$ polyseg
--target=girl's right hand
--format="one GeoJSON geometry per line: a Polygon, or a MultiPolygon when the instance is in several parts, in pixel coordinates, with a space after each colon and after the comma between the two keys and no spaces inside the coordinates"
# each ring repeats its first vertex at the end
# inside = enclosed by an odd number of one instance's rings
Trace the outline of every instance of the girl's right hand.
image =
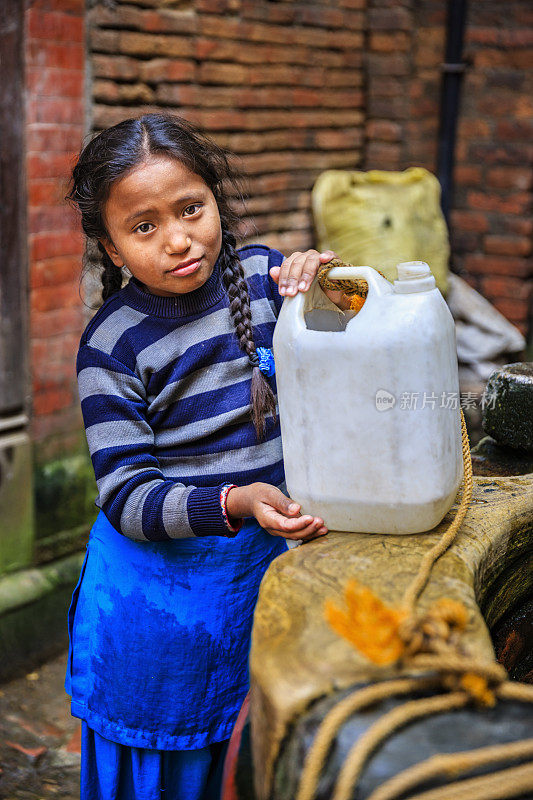
{"type": "Polygon", "coordinates": [[[293,501],[272,485],[258,482],[244,487],[235,486],[229,490],[226,501],[227,512],[230,518],[255,517],[260,526],[272,535],[281,536],[288,539],[309,541],[325,534],[329,531],[321,518],[308,515],[300,515],[301,506],[293,501]]]}

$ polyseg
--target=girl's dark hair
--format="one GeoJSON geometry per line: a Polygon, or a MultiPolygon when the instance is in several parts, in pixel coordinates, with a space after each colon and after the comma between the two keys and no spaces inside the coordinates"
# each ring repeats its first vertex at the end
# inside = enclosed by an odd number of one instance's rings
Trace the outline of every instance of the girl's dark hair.
{"type": "Polygon", "coordinates": [[[240,347],[248,356],[252,369],[251,395],[252,417],[258,437],[263,439],[265,428],[265,416],[269,413],[275,416],[275,399],[269,383],[259,368],[253,332],[248,288],[236,246],[235,229],[239,218],[230,203],[227,190],[230,185],[240,197],[241,177],[230,164],[226,152],[184,119],[168,114],[156,113],[126,120],[96,135],[83,149],[73,170],[70,190],[66,198],[81,212],[82,227],[87,237],[97,241],[102,263],[103,301],[119,290],[122,284],[122,272],[112,262],[100,241],[108,236],[103,217],[103,209],[113,183],[152,155],[164,155],[179,161],[203,179],[215,197],[220,215],[222,234],[222,247],[219,257],[222,279],[229,298],[229,308],[240,347]]]}

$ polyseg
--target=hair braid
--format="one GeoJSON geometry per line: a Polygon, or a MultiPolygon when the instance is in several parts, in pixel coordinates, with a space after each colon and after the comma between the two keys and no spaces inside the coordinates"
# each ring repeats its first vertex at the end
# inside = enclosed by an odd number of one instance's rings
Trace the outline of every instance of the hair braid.
{"type": "Polygon", "coordinates": [[[263,438],[265,430],[265,416],[269,413],[276,417],[276,403],[271,387],[265,376],[259,369],[259,363],[254,340],[249,295],[242,265],[236,249],[236,240],[234,235],[223,227],[222,233],[221,265],[223,282],[229,298],[229,309],[238,339],[240,348],[248,355],[252,369],[251,395],[252,415],[253,422],[259,439],[263,438]]]}
{"type": "Polygon", "coordinates": [[[98,248],[101,254],[103,270],[101,275],[102,285],[102,300],[104,301],[113,294],[119,291],[122,286],[122,274],[121,269],[114,265],[103,245],[98,240],[98,248]]]}

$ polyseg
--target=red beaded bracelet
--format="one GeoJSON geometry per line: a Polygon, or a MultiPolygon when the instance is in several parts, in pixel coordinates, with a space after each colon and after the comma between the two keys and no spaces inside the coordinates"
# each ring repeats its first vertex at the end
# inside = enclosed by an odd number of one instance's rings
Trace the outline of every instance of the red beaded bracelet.
{"type": "Polygon", "coordinates": [[[241,529],[243,522],[241,518],[235,525],[230,522],[227,510],[227,496],[231,488],[236,488],[236,484],[227,484],[222,487],[220,494],[220,500],[222,515],[227,528],[233,533],[235,534],[241,529]]]}

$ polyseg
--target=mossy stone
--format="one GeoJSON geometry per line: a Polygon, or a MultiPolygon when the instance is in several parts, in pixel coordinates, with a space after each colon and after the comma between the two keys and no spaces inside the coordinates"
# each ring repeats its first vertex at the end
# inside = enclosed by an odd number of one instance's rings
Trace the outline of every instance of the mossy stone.
{"type": "Polygon", "coordinates": [[[79,454],[36,465],[34,475],[35,497],[36,531],[36,539],[44,539],[61,532],[68,531],[93,521],[95,516],[94,499],[97,493],[93,469],[88,454],[79,454]]]}
{"type": "Polygon", "coordinates": [[[521,362],[504,366],[490,376],[483,397],[483,429],[501,445],[533,453],[533,362],[521,362]]]}

